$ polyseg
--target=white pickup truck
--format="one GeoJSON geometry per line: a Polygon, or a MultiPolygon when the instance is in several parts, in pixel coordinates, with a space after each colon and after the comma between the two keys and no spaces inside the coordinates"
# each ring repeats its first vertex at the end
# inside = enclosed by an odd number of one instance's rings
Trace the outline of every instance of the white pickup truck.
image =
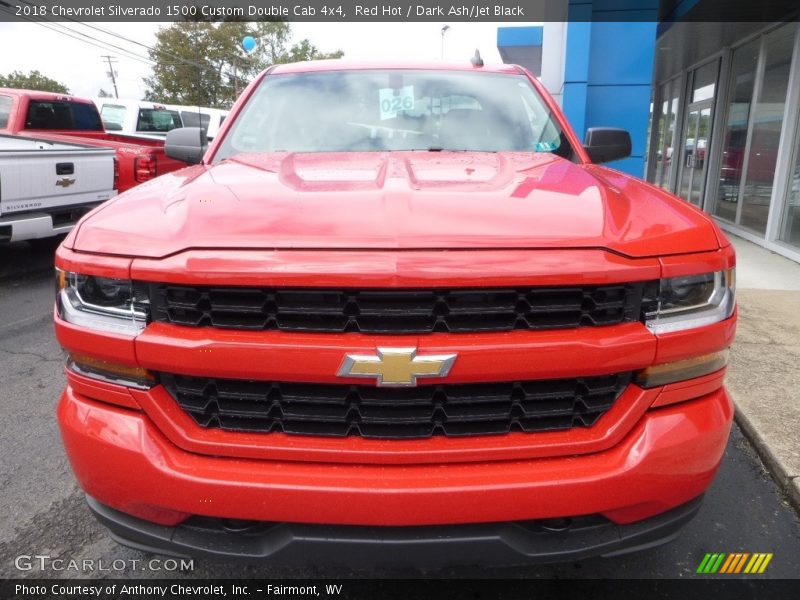
{"type": "Polygon", "coordinates": [[[83,214],[116,194],[114,187],[114,150],[0,134],[0,243],[43,238],[68,232],[83,214]]]}

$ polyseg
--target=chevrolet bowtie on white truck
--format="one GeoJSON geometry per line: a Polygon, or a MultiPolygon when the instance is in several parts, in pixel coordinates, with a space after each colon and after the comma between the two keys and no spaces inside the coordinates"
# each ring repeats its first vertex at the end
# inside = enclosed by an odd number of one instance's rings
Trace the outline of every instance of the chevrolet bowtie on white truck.
{"type": "Polygon", "coordinates": [[[115,195],[114,184],[114,150],[0,134],[0,243],[43,238],[68,232],[85,213],[115,195]]]}

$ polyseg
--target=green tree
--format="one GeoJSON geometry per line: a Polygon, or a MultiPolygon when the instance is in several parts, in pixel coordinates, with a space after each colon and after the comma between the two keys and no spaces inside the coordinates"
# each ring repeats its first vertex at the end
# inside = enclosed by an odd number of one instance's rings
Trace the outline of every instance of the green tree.
{"type": "Polygon", "coordinates": [[[257,22],[224,21],[220,22],[178,22],[159,30],[156,43],[148,54],[155,63],[151,76],[144,79],[147,88],[145,99],[158,102],[228,108],[248,83],[262,70],[271,64],[341,57],[344,52],[323,53],[306,39],[289,47],[290,25],[285,22],[257,22]],[[249,54],[241,46],[242,39],[249,34],[257,40],[256,49],[249,54]]]}
{"type": "Polygon", "coordinates": [[[0,75],[0,87],[45,91],[58,93],[69,94],[70,90],[67,86],[55,80],[45,76],[37,70],[33,70],[26,74],[19,71],[14,71],[6,76],[0,75]]]}
{"type": "Polygon", "coordinates": [[[324,53],[320,51],[307,39],[303,39],[291,47],[286,54],[283,54],[277,62],[297,62],[313,60],[332,59],[343,57],[344,52],[340,50],[330,53],[324,53]]]}

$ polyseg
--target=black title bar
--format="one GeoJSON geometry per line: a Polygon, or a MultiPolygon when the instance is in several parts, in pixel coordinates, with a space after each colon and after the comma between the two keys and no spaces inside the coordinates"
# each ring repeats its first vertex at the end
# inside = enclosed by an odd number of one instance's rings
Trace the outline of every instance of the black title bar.
{"type": "Polygon", "coordinates": [[[157,600],[209,600],[213,599],[240,600],[310,599],[343,600],[363,599],[376,600],[421,600],[429,598],[440,600],[546,600],[552,598],[635,600],[675,599],[686,600],[706,600],[713,597],[735,600],[796,598],[796,580],[746,579],[742,578],[716,579],[699,576],[693,579],[651,580],[561,580],[523,579],[462,580],[426,579],[383,580],[374,579],[312,580],[295,579],[283,580],[180,579],[176,580],[154,579],[123,580],[119,579],[18,579],[0,580],[0,597],[4,600],[157,600]]]}
{"type": "Polygon", "coordinates": [[[634,5],[628,0],[606,0],[569,5],[567,0],[267,0],[0,0],[0,21],[57,21],[130,21],[154,22],[243,20],[252,21],[369,22],[486,22],[497,21],[520,22],[575,21],[692,21],[767,22],[797,19],[798,5],[796,0],[682,0],[678,2],[646,0],[634,5]]]}

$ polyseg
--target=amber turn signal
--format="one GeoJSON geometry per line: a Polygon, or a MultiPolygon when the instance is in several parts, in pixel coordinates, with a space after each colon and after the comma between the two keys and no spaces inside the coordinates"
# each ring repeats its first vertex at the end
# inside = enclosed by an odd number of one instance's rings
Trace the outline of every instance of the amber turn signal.
{"type": "Polygon", "coordinates": [[[67,367],[77,373],[87,377],[120,385],[142,389],[147,389],[157,384],[154,375],[147,370],[139,367],[119,364],[83,354],[69,352],[67,367]]]}
{"type": "Polygon", "coordinates": [[[703,376],[719,370],[727,365],[729,351],[725,350],[678,361],[651,366],[639,372],[634,382],[642,388],[651,388],[703,376]]]}

